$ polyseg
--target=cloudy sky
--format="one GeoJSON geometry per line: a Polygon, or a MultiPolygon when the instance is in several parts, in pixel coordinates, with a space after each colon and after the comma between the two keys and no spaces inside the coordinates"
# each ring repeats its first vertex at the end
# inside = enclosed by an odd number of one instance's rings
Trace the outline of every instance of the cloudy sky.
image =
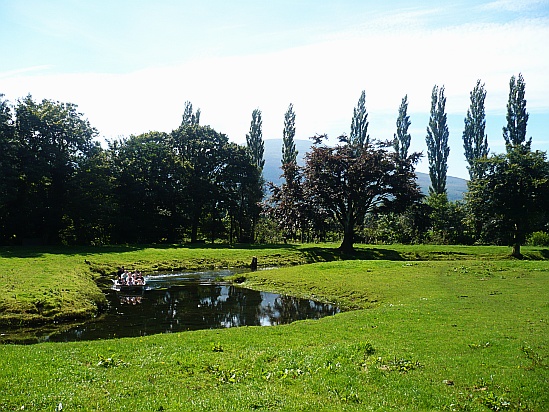
{"type": "MultiPolygon", "coordinates": [[[[254,108],[262,110],[264,139],[282,138],[284,112],[292,102],[296,113],[296,139],[304,139],[324,132],[334,139],[342,133],[349,133],[352,113],[363,89],[366,93],[370,137],[382,140],[392,139],[400,100],[408,94],[413,150],[426,152],[425,139],[433,85],[445,86],[450,134],[449,176],[468,177],[462,144],[463,121],[469,104],[469,93],[479,78],[486,84],[487,132],[492,153],[504,150],[502,137],[510,77],[522,73],[526,82],[527,107],[530,114],[528,133],[536,149],[549,150],[549,0],[444,1],[294,0],[158,0],[150,1],[128,0],[0,0],[0,90],[11,103],[30,93],[36,100],[47,99],[75,103],[104,140],[155,130],[168,132],[180,125],[185,100],[202,111],[201,121],[228,135],[233,142],[244,143],[254,108]]],[[[429,169],[425,158],[417,169],[425,172],[429,169]]]]}

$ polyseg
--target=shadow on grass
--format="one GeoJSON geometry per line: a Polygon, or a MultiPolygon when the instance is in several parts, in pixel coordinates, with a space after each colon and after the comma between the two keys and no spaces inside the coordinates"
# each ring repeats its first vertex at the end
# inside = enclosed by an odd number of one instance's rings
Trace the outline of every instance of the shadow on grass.
{"type": "Polygon", "coordinates": [[[285,250],[296,250],[300,246],[293,244],[264,244],[252,245],[248,244],[200,243],[188,243],[186,244],[172,244],[122,245],[92,246],[50,246],[46,245],[36,246],[8,246],[0,247],[0,257],[8,258],[12,257],[17,258],[34,258],[43,256],[47,254],[75,256],[86,256],[98,254],[120,253],[133,252],[150,248],[157,249],[179,249],[183,248],[188,249],[219,249],[252,250],[276,249],[285,250]]]}
{"type": "MultiPolygon", "coordinates": [[[[80,247],[72,246],[24,246],[0,247],[0,257],[8,258],[12,257],[17,258],[34,258],[43,256],[47,254],[75,256],[79,255],[84,256],[98,254],[121,253],[141,250],[151,246],[127,245],[117,245],[115,246],[84,246],[80,247]]],[[[157,248],[162,246],[153,246],[157,248]]]]}
{"type": "Polygon", "coordinates": [[[329,261],[346,260],[389,260],[400,261],[405,260],[401,253],[394,250],[378,248],[356,249],[352,252],[345,253],[337,248],[313,247],[304,249],[301,251],[306,257],[308,261],[315,262],[329,261]]]}

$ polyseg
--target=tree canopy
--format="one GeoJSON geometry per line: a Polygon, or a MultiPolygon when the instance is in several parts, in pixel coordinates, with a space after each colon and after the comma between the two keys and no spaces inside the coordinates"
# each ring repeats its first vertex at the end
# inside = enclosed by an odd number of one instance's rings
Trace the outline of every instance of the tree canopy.
{"type": "Polygon", "coordinates": [[[353,111],[353,115],[351,125],[350,141],[352,145],[356,148],[360,149],[364,147],[369,145],[369,141],[368,128],[369,122],[367,121],[368,115],[365,104],[365,91],[363,90],[359,98],[357,105],[353,111]]]}
{"type": "Polygon", "coordinates": [[[251,120],[249,132],[246,136],[247,147],[250,152],[252,159],[253,163],[261,170],[263,169],[265,163],[264,156],[264,145],[262,133],[262,115],[261,110],[255,108],[252,114],[252,120],[251,120]]]}
{"type": "Polygon", "coordinates": [[[426,142],[427,146],[427,153],[429,164],[429,173],[431,181],[431,185],[429,189],[430,193],[442,194],[446,192],[447,168],[447,160],[449,155],[450,149],[448,144],[449,132],[447,124],[447,116],[445,110],[446,98],[444,95],[444,85],[440,88],[435,85],[432,91],[431,102],[431,113],[427,130],[426,142]]]}
{"type": "Polygon", "coordinates": [[[488,156],[489,152],[487,137],[485,133],[485,109],[484,104],[486,96],[486,92],[483,85],[479,79],[474,89],[470,93],[470,106],[464,121],[465,125],[463,133],[463,142],[465,153],[465,157],[468,164],[468,168],[470,179],[474,179],[482,176],[482,171],[479,167],[483,164],[475,161],[488,156]]]}
{"type": "Polygon", "coordinates": [[[512,76],[509,85],[509,96],[507,106],[507,116],[506,114],[507,125],[503,129],[503,136],[508,150],[522,146],[525,150],[530,150],[531,144],[531,138],[526,140],[526,132],[529,115],[526,110],[525,87],[525,82],[521,73],[518,77],[512,76]]]}
{"type": "Polygon", "coordinates": [[[394,135],[393,144],[394,149],[397,154],[398,158],[403,160],[407,158],[411,140],[411,136],[408,131],[408,129],[411,124],[410,118],[407,114],[408,104],[407,95],[405,95],[401,102],[398,113],[397,122],[396,120],[397,131],[394,135]]]}
{"type": "Polygon", "coordinates": [[[390,210],[402,205],[412,203],[421,197],[412,167],[419,155],[414,155],[405,162],[398,162],[395,152],[390,152],[380,145],[369,145],[357,154],[353,145],[348,143],[330,147],[316,143],[306,156],[305,174],[305,196],[314,209],[327,211],[340,225],[343,230],[343,239],[340,249],[345,252],[353,251],[355,226],[362,223],[367,213],[385,209],[390,210]]]}

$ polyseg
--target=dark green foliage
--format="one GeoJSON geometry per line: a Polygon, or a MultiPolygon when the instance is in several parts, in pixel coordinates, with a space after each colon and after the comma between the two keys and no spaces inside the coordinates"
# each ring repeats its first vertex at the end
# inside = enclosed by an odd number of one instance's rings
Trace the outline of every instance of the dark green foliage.
{"type": "Polygon", "coordinates": [[[200,116],[201,112],[198,108],[194,114],[193,111],[193,107],[191,102],[186,100],[185,105],[184,112],[182,116],[182,121],[181,125],[198,125],[200,122],[200,116]]]}
{"type": "Polygon", "coordinates": [[[62,233],[72,226],[71,218],[66,214],[72,202],[71,183],[82,162],[93,153],[97,145],[93,140],[98,133],[77,111],[77,106],[73,104],[56,102],[46,99],[37,104],[30,95],[18,102],[16,109],[16,139],[19,151],[18,156],[18,169],[17,208],[12,212],[19,239],[29,238],[37,239],[41,242],[58,243],[64,241],[62,233]]]}
{"type": "Polygon", "coordinates": [[[448,201],[446,193],[440,194],[436,194],[432,193],[424,200],[429,209],[430,229],[426,240],[435,244],[470,244],[471,242],[465,222],[466,218],[466,209],[464,204],[458,201],[454,202],[448,201]]]}
{"type": "Polygon", "coordinates": [[[266,215],[275,222],[277,226],[283,233],[284,239],[295,239],[300,231],[302,242],[305,237],[304,235],[309,223],[312,212],[311,207],[304,196],[303,173],[295,161],[282,165],[285,181],[279,186],[272,184],[269,185],[271,195],[268,202],[264,207],[266,215]]]}
{"type": "Polygon", "coordinates": [[[116,181],[116,201],[118,212],[116,242],[138,242],[170,240],[176,240],[176,228],[183,223],[177,217],[181,216],[180,209],[183,200],[181,189],[188,180],[188,166],[185,162],[181,162],[176,157],[171,147],[170,137],[167,133],[152,132],[132,137],[111,145],[110,150],[113,158],[116,181]]]}
{"type": "Polygon", "coordinates": [[[265,162],[264,157],[264,144],[262,134],[262,123],[261,110],[255,109],[252,113],[252,118],[249,132],[246,136],[247,147],[250,152],[251,157],[254,164],[261,170],[262,170],[265,162]]]}
{"type": "Polygon", "coordinates": [[[297,159],[298,152],[296,148],[294,140],[295,134],[295,113],[293,109],[293,104],[290,104],[285,114],[284,123],[283,137],[282,156],[282,165],[292,163],[296,163],[297,159]]]}
{"type": "Polygon", "coordinates": [[[514,148],[521,147],[526,150],[530,150],[531,144],[531,138],[526,141],[526,131],[529,115],[526,111],[525,84],[522,74],[519,74],[518,78],[511,77],[509,85],[510,89],[507,107],[507,126],[503,127],[503,134],[508,152],[514,148]]]}
{"type": "Polygon", "coordinates": [[[445,107],[446,99],[444,95],[444,86],[439,89],[436,84],[432,90],[431,113],[426,138],[428,159],[429,163],[429,173],[431,180],[431,186],[428,191],[431,193],[442,194],[446,192],[447,161],[450,150],[448,143],[449,132],[447,124],[447,116],[445,112],[445,107]]]}
{"type": "Polygon", "coordinates": [[[470,178],[474,179],[482,175],[482,171],[479,164],[475,160],[487,157],[489,152],[487,137],[485,133],[485,109],[484,104],[486,96],[486,92],[483,85],[479,79],[470,96],[471,103],[464,121],[465,125],[463,135],[463,142],[466,159],[469,165],[468,167],[470,178]]]}
{"type": "Polygon", "coordinates": [[[547,220],[547,204],[549,204],[549,164],[546,159],[546,152],[534,151],[525,151],[517,149],[504,154],[494,155],[487,159],[481,160],[485,173],[482,177],[469,182],[469,191],[467,195],[467,200],[476,220],[482,225],[482,233],[492,242],[498,239],[502,243],[513,246],[513,255],[520,257],[520,246],[525,243],[528,234],[543,229],[544,224],[547,220]]]}
{"type": "Polygon", "coordinates": [[[10,108],[9,102],[3,99],[3,94],[0,94],[0,242],[6,242],[12,240],[15,233],[14,223],[11,214],[16,206],[18,173],[17,172],[17,161],[18,147],[15,138],[15,129],[10,108]]]}
{"type": "Polygon", "coordinates": [[[366,110],[365,101],[365,91],[363,90],[358,101],[357,105],[353,111],[353,116],[351,126],[350,142],[353,146],[359,150],[364,147],[369,145],[368,124],[367,118],[368,114],[366,110]]]}
{"type": "Polygon", "coordinates": [[[398,116],[396,124],[398,133],[394,134],[393,146],[397,154],[398,158],[405,160],[408,156],[408,152],[410,144],[411,139],[411,135],[408,133],[408,129],[411,124],[407,111],[408,105],[407,94],[402,100],[399,110],[398,116]]]}

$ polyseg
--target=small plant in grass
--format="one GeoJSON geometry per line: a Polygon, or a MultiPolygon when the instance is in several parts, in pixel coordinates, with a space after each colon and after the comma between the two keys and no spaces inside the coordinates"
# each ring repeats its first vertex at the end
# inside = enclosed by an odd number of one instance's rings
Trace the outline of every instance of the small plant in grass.
{"type": "Polygon", "coordinates": [[[482,349],[487,348],[491,346],[490,342],[487,342],[483,344],[469,344],[468,346],[472,349],[482,349]]]}
{"type": "Polygon", "coordinates": [[[361,402],[359,396],[357,392],[354,388],[350,387],[346,387],[348,388],[340,389],[336,388],[331,391],[340,402],[345,403],[353,403],[357,404],[361,402]]]}
{"type": "Polygon", "coordinates": [[[223,347],[220,342],[216,342],[218,343],[212,343],[211,347],[213,352],[222,352],[224,351],[223,347]]]}
{"type": "Polygon", "coordinates": [[[403,373],[407,373],[413,370],[424,367],[419,361],[414,361],[407,359],[399,359],[395,358],[389,361],[384,361],[380,356],[377,361],[379,369],[383,371],[391,372],[395,371],[403,373]]]}
{"type": "Polygon", "coordinates": [[[502,411],[509,410],[511,406],[510,402],[501,396],[496,396],[493,392],[489,391],[490,392],[485,392],[481,398],[481,403],[493,411],[502,411]]]}
{"type": "Polygon", "coordinates": [[[207,371],[216,377],[219,382],[228,384],[232,384],[237,383],[241,381],[248,376],[248,372],[243,372],[238,369],[233,369],[225,370],[227,369],[222,369],[217,365],[207,366],[207,371]]]}
{"type": "Polygon", "coordinates": [[[532,361],[532,367],[538,366],[542,366],[543,364],[543,359],[541,355],[537,353],[534,349],[527,345],[522,345],[521,350],[525,355],[526,357],[532,361]]]}
{"type": "Polygon", "coordinates": [[[121,366],[123,366],[127,364],[120,359],[116,359],[113,357],[109,357],[107,358],[101,355],[98,355],[99,359],[99,361],[96,366],[101,366],[107,368],[121,366]]]}

